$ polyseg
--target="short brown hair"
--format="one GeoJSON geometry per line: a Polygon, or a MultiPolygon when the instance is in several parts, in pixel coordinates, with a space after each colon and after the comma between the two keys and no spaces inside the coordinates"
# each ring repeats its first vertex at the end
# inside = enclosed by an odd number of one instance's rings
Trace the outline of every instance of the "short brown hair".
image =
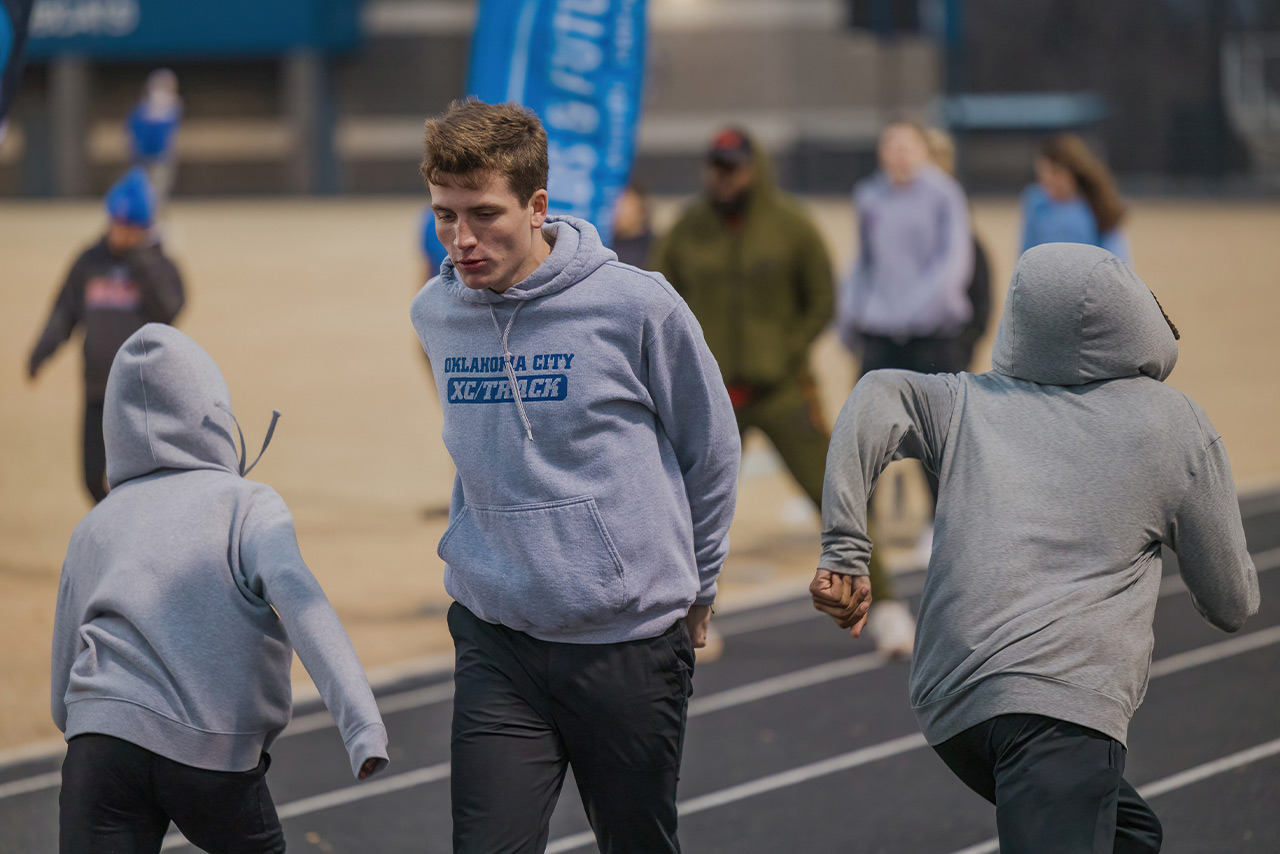
{"type": "Polygon", "coordinates": [[[473,189],[482,185],[487,173],[505,176],[511,190],[522,204],[527,204],[535,192],[547,187],[548,165],[546,133],[538,117],[530,110],[516,103],[490,104],[474,99],[453,102],[443,116],[425,121],[424,153],[419,172],[428,184],[458,184],[473,189]]]}

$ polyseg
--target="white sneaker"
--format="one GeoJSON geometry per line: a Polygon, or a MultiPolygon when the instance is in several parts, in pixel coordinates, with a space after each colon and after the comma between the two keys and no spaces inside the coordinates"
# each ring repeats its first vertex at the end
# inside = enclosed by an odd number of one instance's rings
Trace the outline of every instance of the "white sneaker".
{"type": "Polygon", "coordinates": [[[905,603],[897,600],[874,602],[868,614],[867,627],[879,652],[892,657],[910,658],[913,652],[916,623],[905,603]]]}

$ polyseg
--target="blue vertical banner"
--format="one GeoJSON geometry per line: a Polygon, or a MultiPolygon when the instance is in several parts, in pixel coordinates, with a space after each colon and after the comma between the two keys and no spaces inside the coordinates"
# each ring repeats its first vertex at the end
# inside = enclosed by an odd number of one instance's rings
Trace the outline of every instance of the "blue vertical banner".
{"type": "Polygon", "coordinates": [[[515,101],[533,110],[542,120],[548,136],[550,211],[591,220],[607,244],[611,239],[614,201],[628,179],[634,154],[643,93],[646,35],[646,0],[481,0],[472,44],[467,93],[489,103],[515,101]]]}
{"type": "Polygon", "coordinates": [[[0,126],[2,126],[13,101],[21,71],[25,43],[33,4],[33,0],[0,0],[0,126]]]}

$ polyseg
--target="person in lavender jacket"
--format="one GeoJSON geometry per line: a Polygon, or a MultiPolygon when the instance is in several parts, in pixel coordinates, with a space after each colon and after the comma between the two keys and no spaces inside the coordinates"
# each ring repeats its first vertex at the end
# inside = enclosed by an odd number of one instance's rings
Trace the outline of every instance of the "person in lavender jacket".
{"type": "MultiPolygon", "coordinates": [[[[885,127],[879,142],[880,169],[853,189],[859,234],[859,254],[851,276],[842,285],[836,318],[841,340],[860,357],[860,376],[877,369],[901,369],[927,373],[955,373],[965,369],[968,351],[963,333],[973,313],[967,292],[974,265],[973,240],[965,194],[956,180],[932,163],[924,130],[916,124],[900,120],[885,127]]],[[[904,604],[881,602],[873,625],[878,648],[892,654],[911,654],[915,627],[904,604]]],[[[922,533],[918,551],[926,556],[932,545],[932,526],[922,533]]],[[[926,468],[926,475],[935,506],[938,494],[937,475],[926,468]]]]}

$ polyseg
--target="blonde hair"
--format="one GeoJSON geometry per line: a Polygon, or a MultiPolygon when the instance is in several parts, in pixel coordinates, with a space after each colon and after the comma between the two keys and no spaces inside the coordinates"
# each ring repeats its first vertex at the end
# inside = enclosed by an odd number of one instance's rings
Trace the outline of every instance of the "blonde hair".
{"type": "Polygon", "coordinates": [[[516,103],[490,104],[474,99],[453,102],[443,116],[425,121],[424,150],[419,172],[427,184],[456,184],[472,189],[480,188],[489,175],[502,175],[521,204],[527,204],[536,191],[547,187],[548,163],[546,134],[539,118],[530,110],[516,103]]]}
{"type": "Polygon", "coordinates": [[[932,162],[938,167],[954,177],[956,169],[956,147],[952,136],[947,132],[939,128],[930,126],[923,129],[923,134],[932,162]]]}

